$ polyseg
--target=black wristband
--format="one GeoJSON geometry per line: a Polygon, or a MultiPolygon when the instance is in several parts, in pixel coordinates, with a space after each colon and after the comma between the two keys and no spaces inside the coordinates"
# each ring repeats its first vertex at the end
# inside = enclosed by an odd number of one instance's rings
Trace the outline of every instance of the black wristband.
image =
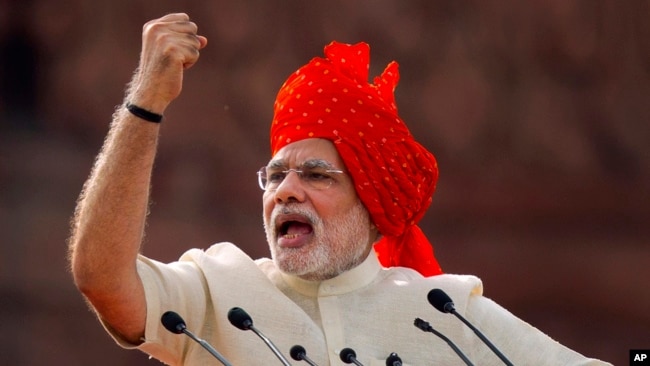
{"type": "Polygon", "coordinates": [[[137,117],[149,122],[158,123],[162,121],[163,117],[162,115],[151,112],[128,102],[126,104],[126,109],[131,113],[137,117]]]}

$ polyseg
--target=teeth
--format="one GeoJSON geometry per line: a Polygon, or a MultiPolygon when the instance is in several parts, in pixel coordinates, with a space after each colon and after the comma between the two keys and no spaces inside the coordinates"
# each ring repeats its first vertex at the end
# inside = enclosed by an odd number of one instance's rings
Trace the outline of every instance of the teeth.
{"type": "Polygon", "coordinates": [[[300,234],[286,234],[282,236],[284,237],[282,238],[290,239],[294,239],[300,236],[300,234]]]}

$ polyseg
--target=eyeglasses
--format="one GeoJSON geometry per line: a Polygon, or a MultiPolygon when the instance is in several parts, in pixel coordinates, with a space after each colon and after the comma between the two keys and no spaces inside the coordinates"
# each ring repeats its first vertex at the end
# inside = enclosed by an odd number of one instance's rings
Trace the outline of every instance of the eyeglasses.
{"type": "Polygon", "coordinates": [[[334,175],[344,173],[342,170],[319,167],[304,167],[300,169],[285,169],[277,168],[263,167],[257,172],[258,178],[258,182],[261,189],[267,191],[275,191],[285,179],[290,172],[295,172],[303,183],[309,187],[316,190],[321,190],[328,189],[335,181],[334,175]]]}

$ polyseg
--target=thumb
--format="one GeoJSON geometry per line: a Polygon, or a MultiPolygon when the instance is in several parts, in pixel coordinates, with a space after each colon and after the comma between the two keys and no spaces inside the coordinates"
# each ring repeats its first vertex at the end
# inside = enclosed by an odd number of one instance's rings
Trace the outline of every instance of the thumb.
{"type": "Polygon", "coordinates": [[[199,50],[205,48],[207,46],[208,40],[207,38],[203,36],[197,35],[197,39],[198,39],[200,43],[199,50]]]}

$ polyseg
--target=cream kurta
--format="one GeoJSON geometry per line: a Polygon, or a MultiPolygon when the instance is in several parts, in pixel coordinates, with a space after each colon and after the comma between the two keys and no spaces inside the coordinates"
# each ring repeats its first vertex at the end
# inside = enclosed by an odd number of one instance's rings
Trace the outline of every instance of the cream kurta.
{"type": "MultiPolygon", "coordinates": [[[[277,358],[252,331],[242,331],[230,324],[227,318],[228,310],[236,306],[245,309],[251,316],[257,329],[264,333],[294,365],[306,362],[290,360],[289,349],[297,343],[305,347],[308,356],[318,365],[344,365],[339,356],[340,349],[348,347],[356,351],[358,361],[366,366],[384,365],[390,352],[397,352],[405,365],[465,365],[448,344],[431,333],[421,331],[412,324],[417,316],[451,339],[475,365],[499,365],[503,364],[475,334],[453,315],[440,313],[427,302],[427,293],[434,288],[441,288],[453,299],[457,310],[488,337],[515,365],[605,365],[600,361],[588,359],[561,345],[482,295],[482,282],[474,276],[448,274],[426,278],[408,268],[381,268],[375,255],[371,255],[363,264],[333,279],[321,282],[309,282],[280,273],[270,259],[253,260],[231,243],[215,244],[206,251],[192,249],[185,253],[177,263],[165,264],[143,257],[138,261],[138,270],[145,286],[148,316],[145,334],[146,341],[137,348],[170,365],[222,365],[219,361],[187,336],[170,333],[161,325],[160,318],[165,311],[172,310],[184,317],[189,330],[212,345],[235,366],[281,364],[277,358]]],[[[119,340],[122,347],[135,348],[119,340]]]]}

